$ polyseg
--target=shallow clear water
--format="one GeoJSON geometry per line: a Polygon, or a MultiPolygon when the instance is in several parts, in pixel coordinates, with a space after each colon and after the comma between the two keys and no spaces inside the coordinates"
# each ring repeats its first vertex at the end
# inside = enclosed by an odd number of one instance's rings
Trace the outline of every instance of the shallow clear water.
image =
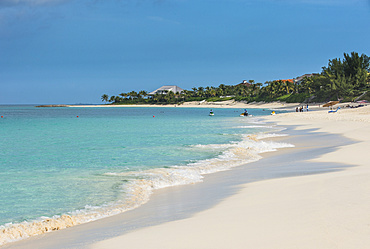
{"type": "Polygon", "coordinates": [[[269,143],[257,142],[256,138],[251,139],[247,135],[271,131],[271,127],[259,122],[258,117],[270,113],[259,109],[249,110],[255,117],[239,117],[241,109],[214,109],[215,116],[208,116],[209,108],[146,108],[136,107],[98,108],[37,108],[29,106],[0,106],[0,151],[0,226],[19,223],[25,221],[45,220],[45,217],[58,217],[64,214],[79,217],[76,224],[85,222],[133,208],[145,202],[153,189],[175,185],[201,181],[203,174],[215,172],[258,159],[258,153],[286,146],[269,143]],[[255,148],[256,152],[251,152],[251,148],[255,148]]]}

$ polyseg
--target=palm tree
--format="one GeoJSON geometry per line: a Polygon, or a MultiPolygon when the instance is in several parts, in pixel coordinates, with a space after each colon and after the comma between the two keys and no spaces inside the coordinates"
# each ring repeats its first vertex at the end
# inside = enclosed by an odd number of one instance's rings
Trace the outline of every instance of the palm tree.
{"type": "Polygon", "coordinates": [[[269,81],[265,83],[267,84],[264,88],[263,86],[263,91],[265,95],[267,95],[270,99],[270,100],[274,98],[275,97],[277,88],[275,82],[273,82],[269,81]]]}
{"type": "Polygon", "coordinates": [[[217,90],[217,91],[219,94],[219,96],[221,96],[225,93],[226,87],[224,84],[220,84],[217,90]]]}
{"type": "Polygon", "coordinates": [[[197,92],[198,88],[194,87],[192,88],[193,92],[192,93],[192,97],[196,97],[197,96],[197,92]]]}
{"type": "Polygon", "coordinates": [[[252,84],[251,87],[250,92],[251,96],[255,96],[255,95],[257,91],[257,85],[256,84],[252,84]]]}
{"type": "Polygon", "coordinates": [[[244,97],[249,97],[250,95],[249,88],[242,88],[240,94],[244,97]]]}
{"type": "Polygon", "coordinates": [[[153,97],[153,101],[159,103],[157,102],[162,102],[163,98],[163,94],[159,94],[157,91],[153,97]]]}
{"type": "Polygon", "coordinates": [[[294,91],[295,87],[293,82],[287,81],[286,82],[286,88],[287,94],[295,92],[294,91]]]}
{"type": "Polygon", "coordinates": [[[176,92],[175,94],[175,98],[178,99],[179,99],[180,95],[181,96],[180,92],[176,92]]]}
{"type": "Polygon", "coordinates": [[[134,91],[132,91],[127,94],[130,96],[131,100],[138,97],[138,93],[134,91]]]}
{"type": "Polygon", "coordinates": [[[203,97],[204,93],[204,88],[202,87],[198,87],[197,93],[198,91],[198,96],[203,97]]]}
{"type": "Polygon", "coordinates": [[[192,96],[192,92],[188,90],[184,90],[181,95],[182,95],[183,102],[184,101],[186,101],[184,100],[192,96]]]}
{"type": "Polygon", "coordinates": [[[219,96],[219,97],[224,95],[224,88],[220,88],[220,87],[216,89],[216,95],[219,96]]]}
{"type": "Polygon", "coordinates": [[[116,96],[114,101],[115,103],[119,103],[123,101],[123,99],[121,97],[117,96],[116,96]]]}
{"type": "Polygon", "coordinates": [[[120,93],[119,95],[123,98],[127,97],[127,94],[125,93],[120,93]]]}
{"type": "Polygon", "coordinates": [[[260,94],[262,85],[264,84],[260,83],[254,83],[256,84],[252,84],[251,95],[254,97],[258,96],[260,94]]]}
{"type": "Polygon", "coordinates": [[[278,97],[284,95],[286,92],[286,82],[281,80],[280,80],[276,82],[275,81],[277,92],[278,97]]]}
{"type": "Polygon", "coordinates": [[[168,91],[168,92],[164,97],[164,99],[168,102],[166,103],[170,103],[174,100],[175,96],[174,92],[172,91],[168,91]]]}
{"type": "Polygon", "coordinates": [[[205,93],[206,97],[209,97],[211,94],[210,95],[211,87],[208,86],[204,89],[206,90],[205,93]]]}
{"type": "Polygon", "coordinates": [[[217,92],[215,88],[212,88],[210,91],[210,95],[213,97],[215,97],[217,94],[217,92]]]}
{"type": "Polygon", "coordinates": [[[101,97],[102,101],[103,101],[107,102],[109,98],[110,97],[106,94],[103,94],[101,97]]]}
{"type": "Polygon", "coordinates": [[[147,91],[141,90],[141,92],[140,90],[138,94],[139,98],[145,98],[147,95],[148,97],[148,95],[147,91]]]}

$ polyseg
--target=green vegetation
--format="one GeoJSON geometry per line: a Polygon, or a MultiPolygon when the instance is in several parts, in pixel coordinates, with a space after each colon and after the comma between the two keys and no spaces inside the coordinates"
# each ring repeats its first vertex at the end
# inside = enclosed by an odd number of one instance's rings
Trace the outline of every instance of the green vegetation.
{"type": "Polygon", "coordinates": [[[264,83],[256,83],[252,80],[236,85],[226,85],[222,84],[217,87],[195,87],[190,90],[185,90],[181,93],[175,93],[169,90],[163,94],[157,94],[149,96],[146,91],[123,93],[110,97],[104,93],[101,97],[102,101],[109,102],[113,104],[179,104],[190,101],[206,101],[211,102],[231,100],[250,102],[259,101],[269,102],[276,101],[281,101],[291,103],[314,102],[324,102],[332,100],[341,100],[345,101],[362,100],[370,100],[370,58],[364,54],[360,55],[353,51],[351,54],[344,53],[344,59],[337,58],[330,60],[327,67],[323,67],[321,73],[313,74],[298,78],[295,81],[291,80],[282,80],[268,81],[264,83]]]}

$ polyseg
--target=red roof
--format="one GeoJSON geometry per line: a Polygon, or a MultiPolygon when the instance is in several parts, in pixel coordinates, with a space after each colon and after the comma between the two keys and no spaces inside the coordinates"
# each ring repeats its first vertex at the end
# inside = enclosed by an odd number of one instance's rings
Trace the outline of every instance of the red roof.
{"type": "Polygon", "coordinates": [[[284,79],[280,81],[287,81],[293,83],[295,81],[292,79],[284,79]]]}
{"type": "Polygon", "coordinates": [[[252,84],[249,83],[248,82],[244,83],[237,84],[240,85],[244,85],[248,87],[252,84]]]}

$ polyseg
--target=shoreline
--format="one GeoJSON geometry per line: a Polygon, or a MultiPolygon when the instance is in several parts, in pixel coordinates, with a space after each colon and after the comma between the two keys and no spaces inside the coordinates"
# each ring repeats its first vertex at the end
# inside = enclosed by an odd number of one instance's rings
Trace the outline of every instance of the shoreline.
{"type": "Polygon", "coordinates": [[[332,106],[328,107],[323,107],[324,103],[296,103],[274,102],[256,102],[250,103],[238,102],[230,100],[231,101],[213,102],[204,102],[200,101],[186,102],[180,105],[175,104],[161,105],[155,105],[157,104],[149,105],[145,104],[127,105],[104,105],[106,104],[98,105],[68,105],[64,107],[77,108],[130,108],[128,107],[137,108],[151,108],[155,107],[172,108],[205,108],[216,109],[220,108],[251,109],[263,109],[271,110],[279,111],[277,110],[296,112],[296,108],[303,108],[303,112],[307,112],[306,106],[308,106],[310,111],[327,110],[325,111],[334,110],[339,107],[342,109],[353,109],[348,106],[357,107],[363,107],[364,105],[359,103],[355,103],[349,102],[338,103],[332,106]]]}
{"type": "MultiPolygon", "coordinates": [[[[123,244],[131,248],[144,248],[149,245],[153,248],[191,248],[195,246],[201,248],[367,248],[370,243],[370,213],[370,185],[369,181],[370,173],[366,152],[370,146],[370,107],[353,110],[346,110],[332,114],[326,112],[292,113],[266,117],[266,120],[282,125],[296,125],[295,132],[307,132],[313,136],[321,133],[340,135],[353,141],[349,144],[344,144],[335,149],[327,151],[321,155],[304,160],[309,165],[332,163],[334,167],[344,164],[353,167],[347,167],[339,171],[263,180],[240,185],[241,189],[234,195],[225,199],[215,206],[186,219],[177,220],[156,226],[152,226],[94,244],[91,248],[97,249],[104,248],[117,248],[123,244]]],[[[322,143],[328,142],[323,138],[322,143]]],[[[305,147],[304,143],[298,147],[305,147]]],[[[293,163],[299,161],[295,159],[293,163]]]]}
{"type": "MultiPolygon", "coordinates": [[[[81,107],[86,108],[90,107],[113,108],[117,108],[122,107],[120,108],[135,107],[147,107],[145,108],[154,107],[168,107],[174,108],[172,107],[185,108],[243,108],[241,109],[247,108],[270,109],[289,109],[293,110],[297,107],[301,106],[304,104],[296,103],[287,103],[273,102],[267,103],[263,102],[253,103],[246,103],[233,101],[211,102],[194,101],[192,102],[186,102],[180,105],[176,104],[161,105],[157,104],[150,105],[146,104],[126,105],[104,105],[106,104],[98,105],[69,105],[65,107],[81,107]]],[[[312,107],[315,108],[321,104],[312,104],[312,107]]]]}
{"type": "MultiPolygon", "coordinates": [[[[216,173],[211,175],[207,175],[203,183],[177,187],[157,191],[148,203],[139,208],[117,216],[107,218],[53,233],[50,233],[29,239],[4,246],[4,248],[26,248],[30,246],[41,248],[89,248],[92,242],[102,241],[97,244],[92,246],[92,248],[119,248],[119,244],[128,244],[130,248],[142,248],[146,247],[157,248],[156,236],[152,242],[150,239],[150,234],[154,233],[157,236],[166,236],[167,233],[172,231],[172,227],[175,223],[175,228],[180,230],[184,237],[179,237],[175,233],[172,241],[168,241],[163,237],[163,241],[167,241],[165,245],[158,243],[158,248],[188,248],[192,246],[188,243],[186,247],[179,247],[176,241],[178,239],[183,240],[187,233],[192,232],[192,226],[188,227],[187,222],[191,223],[196,222],[195,227],[200,226],[207,226],[204,221],[198,224],[199,219],[198,216],[203,217],[203,213],[212,212],[225,202],[230,207],[229,200],[234,199],[242,192],[255,184],[259,185],[271,181],[286,181],[281,177],[290,176],[315,174],[320,175],[327,175],[333,173],[323,174],[316,174],[318,173],[329,172],[343,169],[344,165],[332,164],[326,161],[323,166],[317,167],[309,170],[304,168],[302,171],[291,166],[288,167],[280,165],[281,169],[277,172],[259,172],[260,175],[248,180],[244,179],[234,182],[235,178],[241,175],[240,173],[246,171],[245,177],[251,177],[250,174],[259,170],[258,165],[263,165],[270,161],[271,167],[276,167],[276,158],[285,159],[287,163],[295,160],[288,152],[299,150],[299,158],[303,158],[307,161],[310,155],[327,153],[332,151],[334,145],[329,146],[324,144],[322,149],[319,153],[315,148],[307,149],[297,148],[281,149],[276,152],[271,152],[265,153],[260,161],[243,166],[235,168],[229,171],[216,173]],[[185,196],[193,194],[198,201],[203,197],[199,196],[199,189],[203,189],[204,193],[209,194],[210,188],[210,182],[218,183],[224,180],[225,177],[228,188],[227,193],[221,194],[211,190],[214,196],[214,200],[209,204],[197,208],[191,211],[184,211],[177,217],[178,207],[186,206],[188,202],[195,201],[190,198],[185,196]],[[164,220],[142,220],[143,224],[139,224],[135,219],[142,217],[143,214],[149,217],[155,216],[164,211],[172,210],[169,217],[164,218],[164,220]],[[163,205],[160,198],[171,199],[168,204],[163,205]],[[74,238],[69,246],[66,246],[65,238],[74,238]],[[189,229],[182,230],[184,221],[189,229]],[[274,180],[265,180],[270,178],[278,178],[274,180]],[[134,220],[130,223],[130,217],[134,220]],[[129,239],[134,237],[133,242],[129,239]],[[167,231],[162,234],[163,229],[167,231]],[[140,244],[133,244],[138,242],[139,239],[140,244]],[[149,235],[146,231],[150,231],[149,235]],[[179,199],[182,200],[179,204],[179,199]]],[[[290,132],[292,137],[285,137],[273,138],[284,141],[287,140],[292,140],[299,144],[302,139],[301,126],[290,132]]],[[[315,136],[317,144],[321,138],[322,134],[315,135],[315,132],[308,131],[303,141],[313,139],[315,136]]],[[[275,122],[285,118],[279,115],[266,117],[269,122],[275,122]]],[[[212,244],[212,240],[204,239],[208,244],[201,248],[217,248],[217,243],[212,244]]],[[[243,218],[242,214],[235,215],[233,214],[225,221],[243,218]]],[[[224,217],[230,214],[230,211],[225,211],[217,213],[217,217],[224,217]]],[[[294,113],[300,121],[306,113],[294,113]]],[[[194,240],[187,238],[189,243],[198,243],[199,238],[194,240]]],[[[329,137],[328,141],[335,141],[336,137],[329,137]]],[[[212,234],[222,238],[222,234],[214,234],[210,231],[212,234]]],[[[207,220],[207,224],[212,224],[212,220],[207,220]]],[[[312,112],[312,115],[317,115],[319,112],[312,112]]],[[[208,236],[211,234],[207,233],[204,235],[208,236]]],[[[230,208],[235,208],[233,204],[230,208]]],[[[285,116],[290,114],[282,114],[285,116]]],[[[234,200],[237,202],[241,200],[234,200]]]]}
{"type": "MultiPolygon", "coordinates": [[[[59,216],[45,217],[32,221],[22,222],[0,228],[0,233],[5,235],[0,237],[0,244],[6,245],[12,241],[21,240],[26,238],[48,233],[52,231],[68,228],[84,223],[110,216],[114,213],[117,214],[121,207],[125,208],[125,211],[132,208],[126,208],[125,202],[121,205],[114,205],[102,208],[104,212],[103,213],[95,212],[86,213],[78,211],[73,214],[68,214],[59,216]]],[[[230,149],[235,152],[230,151],[231,155],[234,153],[236,157],[231,157],[226,153],[223,158],[223,152],[220,158],[216,157],[210,160],[206,159],[204,163],[197,166],[195,165],[189,168],[190,173],[189,178],[181,179],[182,172],[181,168],[176,174],[175,170],[168,170],[164,169],[157,172],[160,177],[163,173],[163,180],[172,180],[167,178],[166,175],[168,175],[170,179],[173,174],[175,180],[169,181],[169,185],[177,185],[176,180],[176,176],[180,176],[177,179],[184,182],[187,182],[188,184],[198,182],[203,178],[203,175],[227,169],[248,162],[257,160],[260,158],[259,154],[270,149],[279,148],[284,145],[271,144],[267,146],[258,147],[258,143],[254,137],[245,136],[245,140],[244,138],[240,140],[240,146],[236,143],[232,143],[231,147],[239,147],[236,149],[230,149]],[[247,150],[248,146],[250,146],[257,149],[255,151],[251,151],[243,156],[241,152],[247,150]],[[247,147],[242,141],[250,140],[247,147]]],[[[145,183],[138,182],[139,188],[144,184],[148,184],[148,191],[146,191],[145,185],[142,191],[138,191],[132,196],[137,196],[140,200],[143,196],[146,202],[148,195],[152,192],[151,189],[155,189],[156,192],[159,186],[151,185],[154,182],[148,181],[145,183]]],[[[156,172],[148,172],[150,175],[156,172]]]]}

